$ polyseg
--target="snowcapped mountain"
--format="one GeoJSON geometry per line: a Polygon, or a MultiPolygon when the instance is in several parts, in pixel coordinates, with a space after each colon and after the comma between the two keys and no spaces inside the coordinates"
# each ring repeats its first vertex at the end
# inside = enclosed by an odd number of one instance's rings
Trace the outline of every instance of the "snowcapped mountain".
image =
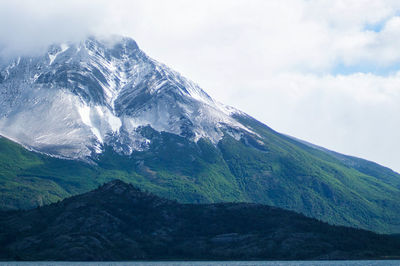
{"type": "Polygon", "coordinates": [[[10,61],[0,60],[0,136],[0,163],[0,209],[30,208],[90,190],[107,181],[118,178],[164,197],[192,203],[206,202],[239,201],[262,203],[296,211],[334,224],[347,225],[383,232],[400,233],[400,175],[386,168],[364,160],[339,154],[281,134],[238,110],[216,102],[197,85],[144,54],[132,39],[119,37],[106,39],[89,38],[81,42],[54,45],[41,55],[16,58],[10,61]]]}
{"type": "Polygon", "coordinates": [[[146,149],[151,141],[140,133],[140,127],[148,125],[159,132],[164,131],[186,137],[193,141],[206,138],[215,144],[226,134],[239,138],[242,133],[251,131],[233,118],[232,114],[239,111],[216,102],[197,85],[166,66],[152,59],[139,49],[135,41],[129,38],[117,37],[106,39],[97,39],[92,37],[78,43],[68,43],[51,46],[45,54],[32,57],[19,57],[2,67],[0,73],[0,134],[17,142],[31,149],[55,156],[84,159],[96,153],[101,153],[105,145],[111,146],[119,153],[126,154],[146,149]]]}

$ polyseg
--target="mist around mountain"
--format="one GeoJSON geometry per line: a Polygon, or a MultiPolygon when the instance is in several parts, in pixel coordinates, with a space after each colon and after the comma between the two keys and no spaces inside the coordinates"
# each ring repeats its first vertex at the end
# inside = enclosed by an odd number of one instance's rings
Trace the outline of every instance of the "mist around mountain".
{"type": "Polygon", "coordinates": [[[215,101],[197,85],[166,66],[148,57],[132,39],[120,37],[106,40],[92,37],[81,42],[53,45],[44,55],[18,58],[0,64],[0,146],[0,209],[25,209],[43,205],[94,189],[100,184],[117,178],[163,197],[185,203],[241,202],[260,203],[295,211],[337,225],[344,225],[381,232],[400,233],[400,174],[372,162],[336,153],[295,139],[279,133],[244,113],[215,101]]]}
{"type": "Polygon", "coordinates": [[[331,225],[309,218],[294,212],[264,205],[247,203],[189,204],[181,204],[174,201],[164,199],[138,189],[121,181],[114,180],[93,191],[66,199],[60,202],[26,211],[1,212],[0,221],[0,260],[90,261],[117,260],[261,260],[346,259],[380,259],[395,258],[400,255],[400,238],[387,235],[380,235],[367,231],[331,225]]]}

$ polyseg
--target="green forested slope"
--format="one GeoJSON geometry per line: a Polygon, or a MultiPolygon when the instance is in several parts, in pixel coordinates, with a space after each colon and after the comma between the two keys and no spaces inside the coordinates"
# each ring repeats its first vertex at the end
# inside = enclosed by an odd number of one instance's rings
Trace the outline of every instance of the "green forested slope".
{"type": "Polygon", "coordinates": [[[142,152],[135,152],[130,156],[118,155],[109,147],[91,163],[58,159],[32,152],[4,138],[0,138],[0,207],[4,209],[27,208],[59,200],[68,196],[88,191],[107,181],[117,178],[164,197],[184,202],[198,203],[203,202],[257,202],[294,210],[330,223],[354,226],[381,232],[400,233],[400,204],[399,175],[391,170],[367,161],[315,148],[280,134],[253,119],[242,116],[237,118],[245,125],[252,128],[257,135],[244,135],[240,141],[226,135],[216,147],[206,140],[194,143],[173,134],[156,132],[149,127],[142,128],[142,134],[151,140],[150,150],[142,152]]]}

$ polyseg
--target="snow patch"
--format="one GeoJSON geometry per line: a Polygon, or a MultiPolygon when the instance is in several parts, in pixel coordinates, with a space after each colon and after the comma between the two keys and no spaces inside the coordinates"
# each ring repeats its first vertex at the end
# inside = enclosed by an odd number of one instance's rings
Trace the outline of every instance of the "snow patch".
{"type": "Polygon", "coordinates": [[[79,114],[82,122],[89,127],[92,132],[100,143],[104,143],[104,137],[108,134],[112,132],[114,133],[118,133],[122,125],[121,119],[113,114],[109,109],[103,106],[96,105],[98,106],[91,107],[83,103],[79,105],[78,104],[77,109],[79,114]]]}
{"type": "Polygon", "coordinates": [[[67,44],[61,44],[60,47],[60,51],[59,51],[54,54],[48,53],[49,58],[50,62],[49,60],[49,65],[53,65],[52,64],[58,55],[66,51],[69,47],[67,44]]]}
{"type": "Polygon", "coordinates": [[[110,113],[108,114],[107,114],[106,118],[113,132],[118,132],[122,125],[121,119],[110,113]]]}
{"type": "Polygon", "coordinates": [[[80,115],[82,122],[89,127],[92,132],[100,143],[103,143],[103,139],[101,135],[100,130],[93,125],[91,118],[91,113],[92,111],[90,107],[86,105],[81,105],[83,106],[78,106],[78,111],[80,115]]]}

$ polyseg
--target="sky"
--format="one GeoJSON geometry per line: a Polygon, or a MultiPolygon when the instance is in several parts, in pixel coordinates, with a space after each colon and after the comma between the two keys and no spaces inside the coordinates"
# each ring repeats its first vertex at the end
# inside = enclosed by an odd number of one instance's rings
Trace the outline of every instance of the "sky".
{"type": "Polygon", "coordinates": [[[134,38],[142,50],[155,59],[166,64],[197,83],[216,100],[242,110],[276,130],[338,152],[371,160],[400,172],[400,1],[368,0],[325,1],[321,0],[201,0],[144,0],[140,1],[108,0],[40,0],[0,0],[0,56],[38,53],[52,43],[81,40],[89,34],[100,35],[120,34],[134,38]]]}

